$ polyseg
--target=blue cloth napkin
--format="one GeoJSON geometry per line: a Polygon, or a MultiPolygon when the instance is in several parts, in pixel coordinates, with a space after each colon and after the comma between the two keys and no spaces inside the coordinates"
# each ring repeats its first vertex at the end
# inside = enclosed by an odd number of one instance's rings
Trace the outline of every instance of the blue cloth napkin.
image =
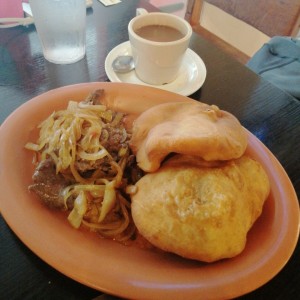
{"type": "Polygon", "coordinates": [[[248,62],[247,66],[252,70],[267,80],[300,100],[300,39],[295,39],[288,37],[283,37],[277,36],[270,39],[268,43],[264,44],[248,62]]]}

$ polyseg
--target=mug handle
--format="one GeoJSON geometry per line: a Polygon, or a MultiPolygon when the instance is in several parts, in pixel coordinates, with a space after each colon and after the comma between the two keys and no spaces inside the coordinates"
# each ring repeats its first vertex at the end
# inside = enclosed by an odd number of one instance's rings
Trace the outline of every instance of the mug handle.
{"type": "Polygon", "coordinates": [[[137,8],[136,11],[136,16],[148,14],[148,11],[146,9],[142,8],[137,8]]]}

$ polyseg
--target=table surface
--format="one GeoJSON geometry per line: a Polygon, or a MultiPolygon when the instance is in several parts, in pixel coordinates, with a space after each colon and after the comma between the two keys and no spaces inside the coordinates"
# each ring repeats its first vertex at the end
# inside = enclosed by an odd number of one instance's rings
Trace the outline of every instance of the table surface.
{"type": "MultiPolygon", "coordinates": [[[[136,7],[143,7],[151,11],[156,9],[145,1],[131,0],[109,7],[105,7],[95,0],[92,9],[87,10],[87,53],[84,59],[72,65],[55,65],[44,60],[34,25],[0,30],[0,125],[7,116],[22,104],[35,96],[54,88],[76,83],[102,81],[108,81],[104,67],[105,58],[111,49],[120,43],[128,40],[127,27],[128,22],[135,14],[136,7]]],[[[207,77],[203,87],[189,97],[211,104],[215,104],[235,115],[241,123],[265,144],[277,158],[285,169],[293,184],[299,200],[300,190],[300,103],[293,97],[280,90],[228,56],[194,33],[189,47],[200,55],[207,67],[207,77]]],[[[73,281],[49,266],[29,250],[9,228],[4,219],[0,215],[0,299],[91,299],[102,293],[73,281]]],[[[239,299],[296,299],[300,294],[300,278],[299,265],[300,247],[298,243],[294,253],[289,261],[279,274],[263,286],[239,299]]]]}

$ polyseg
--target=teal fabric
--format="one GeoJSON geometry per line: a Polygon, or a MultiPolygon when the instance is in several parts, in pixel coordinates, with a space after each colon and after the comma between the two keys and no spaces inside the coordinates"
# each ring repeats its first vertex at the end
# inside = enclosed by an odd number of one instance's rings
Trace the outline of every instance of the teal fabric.
{"type": "Polygon", "coordinates": [[[264,44],[250,60],[247,64],[249,68],[267,80],[300,100],[300,39],[295,39],[288,37],[275,36],[268,43],[264,44]]]}

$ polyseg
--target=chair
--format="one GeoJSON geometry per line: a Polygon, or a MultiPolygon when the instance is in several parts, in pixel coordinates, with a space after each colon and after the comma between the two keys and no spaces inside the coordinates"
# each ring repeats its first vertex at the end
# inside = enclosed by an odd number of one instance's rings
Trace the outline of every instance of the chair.
{"type": "Polygon", "coordinates": [[[261,48],[263,44],[269,41],[272,36],[296,36],[299,31],[300,19],[300,0],[205,0],[192,0],[189,22],[192,26],[194,31],[212,42],[239,61],[244,64],[261,48]]]}

